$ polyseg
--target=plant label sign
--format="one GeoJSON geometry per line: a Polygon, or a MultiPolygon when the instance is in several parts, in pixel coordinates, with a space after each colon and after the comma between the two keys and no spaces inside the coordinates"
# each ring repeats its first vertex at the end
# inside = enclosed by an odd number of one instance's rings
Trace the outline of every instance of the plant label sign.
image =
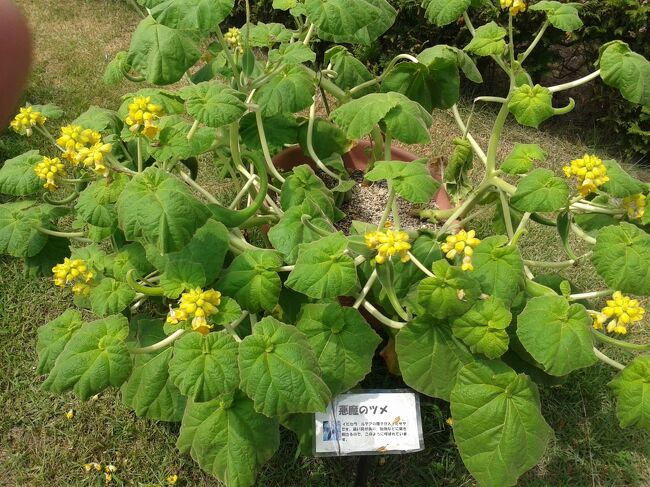
{"type": "Polygon", "coordinates": [[[419,399],[415,392],[403,390],[367,390],[342,394],[335,397],[324,413],[315,413],[315,427],[314,452],[316,456],[332,456],[398,454],[420,451],[424,448],[419,399]]]}

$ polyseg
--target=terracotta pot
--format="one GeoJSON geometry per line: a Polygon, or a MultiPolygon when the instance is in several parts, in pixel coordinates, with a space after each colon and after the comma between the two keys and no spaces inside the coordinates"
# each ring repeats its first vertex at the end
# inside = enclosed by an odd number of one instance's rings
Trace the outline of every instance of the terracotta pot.
{"type": "MultiPolygon", "coordinates": [[[[298,144],[282,151],[273,157],[273,163],[279,169],[285,171],[290,171],[295,167],[301,165],[306,164],[316,170],[317,167],[311,158],[304,154],[303,150],[298,144]]],[[[355,171],[365,171],[369,162],[369,154],[372,148],[371,142],[364,140],[359,142],[350,151],[342,156],[346,170],[351,173],[355,171]]],[[[421,158],[416,155],[393,145],[391,148],[391,159],[397,161],[410,162],[421,158]]],[[[448,209],[452,208],[449,196],[442,186],[433,200],[439,209],[448,209]]],[[[441,180],[440,170],[438,165],[429,163],[429,168],[430,174],[439,181],[441,180]]]]}

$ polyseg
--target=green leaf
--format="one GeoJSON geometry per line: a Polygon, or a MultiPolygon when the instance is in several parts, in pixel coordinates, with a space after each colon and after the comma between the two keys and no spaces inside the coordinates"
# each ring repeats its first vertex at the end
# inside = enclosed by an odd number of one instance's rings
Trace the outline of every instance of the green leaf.
{"type": "Polygon", "coordinates": [[[603,185],[602,189],[609,194],[617,198],[623,198],[646,192],[646,185],[637,179],[628,174],[615,160],[607,160],[602,162],[607,169],[607,176],[609,177],[609,181],[603,185]]]}
{"type": "Polygon", "coordinates": [[[225,257],[229,248],[229,234],[227,228],[221,223],[210,218],[203,226],[196,231],[189,243],[179,251],[163,255],[164,266],[161,270],[165,270],[165,279],[171,267],[198,266],[202,271],[205,280],[204,284],[210,284],[218,277],[222,269],[225,257]]]}
{"type": "Polygon", "coordinates": [[[83,322],[80,312],[74,309],[67,309],[65,312],[55,319],[37,329],[38,339],[36,347],[39,361],[37,371],[38,374],[46,374],[50,372],[54,365],[57,358],[61,353],[73,335],[80,329],[83,322]]]}
{"type": "Polygon", "coordinates": [[[469,177],[469,173],[473,167],[474,151],[468,139],[458,137],[453,139],[454,151],[445,170],[443,178],[447,192],[457,200],[468,194],[472,190],[473,185],[469,177]]]}
{"type": "Polygon", "coordinates": [[[531,11],[543,11],[546,13],[548,21],[555,27],[565,32],[572,32],[579,29],[583,26],[583,23],[579,16],[577,8],[570,4],[564,4],[557,1],[548,1],[544,0],[527,7],[531,11]]]}
{"type": "MultiPolygon", "coordinates": [[[[475,83],[482,83],[483,80],[481,74],[473,60],[462,50],[453,46],[443,45],[436,45],[421,52],[417,57],[418,61],[426,65],[430,68],[432,75],[435,75],[440,61],[447,61],[452,63],[471,81],[475,83]]],[[[441,72],[441,76],[434,76],[439,83],[444,81],[444,77],[441,72]]],[[[455,80],[453,84],[458,84],[455,80]]]]}
{"type": "Polygon", "coordinates": [[[426,143],[430,141],[429,128],[432,122],[432,118],[422,106],[399,93],[391,92],[389,93],[373,93],[344,104],[335,110],[331,115],[333,120],[346,130],[349,139],[359,139],[370,133],[377,124],[383,120],[393,137],[405,143],[426,143]]]}
{"type": "Polygon", "coordinates": [[[567,205],[570,192],[569,186],[565,180],[554,175],[552,171],[540,168],[532,171],[520,181],[515,193],[511,198],[511,202],[514,207],[522,211],[533,212],[550,212],[559,210],[563,208],[567,205]]]}
{"type": "Polygon", "coordinates": [[[497,358],[507,351],[509,343],[509,337],[506,330],[512,319],[512,315],[501,299],[491,297],[486,300],[479,301],[466,313],[461,317],[455,320],[453,324],[453,333],[467,345],[473,353],[481,353],[491,359],[497,358]]]}
{"type": "Polygon", "coordinates": [[[471,41],[464,49],[480,56],[488,56],[493,55],[500,56],[504,51],[506,44],[505,38],[507,31],[493,21],[477,28],[471,41]]]}
{"type": "Polygon", "coordinates": [[[297,324],[297,328],[306,335],[311,346],[316,354],[323,378],[333,395],[347,391],[359,383],[371,370],[373,357],[376,348],[382,340],[370,327],[357,309],[331,304],[308,304],[304,306],[297,324]]]}
{"type": "MultiPolygon", "coordinates": [[[[353,144],[346,136],[346,135],[340,128],[321,118],[316,118],[313,125],[312,142],[313,148],[319,158],[326,164],[325,160],[333,154],[345,154],[352,148],[353,144]]],[[[308,147],[307,143],[308,137],[308,123],[306,122],[300,125],[298,132],[298,141],[305,154],[308,154],[308,147]]]]}
{"type": "Polygon", "coordinates": [[[517,247],[507,245],[509,239],[504,236],[492,236],[483,240],[475,250],[472,259],[474,270],[471,275],[479,282],[483,292],[509,303],[513,301],[524,285],[524,266],[522,257],[517,247]]]}
{"type": "Polygon", "coordinates": [[[425,14],[428,20],[440,27],[456,22],[470,6],[473,0],[425,0],[426,8],[425,14]]]}
{"type": "Polygon", "coordinates": [[[294,8],[297,4],[297,0],[273,0],[272,6],[274,9],[287,10],[294,8]]]}
{"type": "Polygon", "coordinates": [[[621,41],[613,41],[602,46],[598,63],[601,77],[606,84],[619,90],[624,98],[630,102],[650,107],[650,85],[647,81],[650,77],[650,62],[641,55],[631,50],[628,44],[621,41]]]}
{"type": "Polygon", "coordinates": [[[128,284],[117,281],[111,278],[105,278],[96,286],[92,287],[90,294],[90,301],[93,312],[100,316],[105,316],[118,313],[124,310],[133,300],[135,296],[135,292],[128,284]]]}
{"type": "Polygon", "coordinates": [[[459,372],[457,380],[451,395],[451,412],[454,422],[454,437],[464,464],[480,485],[502,487],[515,485],[519,476],[539,462],[552,435],[552,431],[541,414],[539,396],[536,385],[524,374],[517,374],[500,361],[482,362],[477,361],[464,366],[459,372]]]}
{"type": "Polygon", "coordinates": [[[148,82],[158,85],[172,84],[180,80],[184,73],[198,61],[201,54],[193,40],[182,31],[175,30],[157,22],[150,16],[142,20],[132,36],[127,62],[135,70],[141,73],[148,82]]]}
{"type": "Polygon", "coordinates": [[[109,183],[108,179],[102,178],[90,184],[85,190],[81,192],[76,204],[75,209],[79,218],[90,225],[101,227],[113,227],[117,222],[117,213],[115,206],[119,196],[125,187],[129,179],[125,174],[116,174],[109,183]]]}
{"type": "Polygon", "coordinates": [[[345,253],[348,245],[346,237],[338,233],[307,244],[301,244],[294,270],[289,274],[285,285],[294,290],[316,299],[328,298],[349,295],[357,288],[358,284],[356,269],[353,258],[345,253]]]}
{"type": "Polygon", "coordinates": [[[143,277],[154,269],[147,259],[144,247],[138,243],[132,242],[120,248],[119,252],[114,257],[112,271],[113,276],[118,280],[126,281],[127,272],[134,270],[137,277],[143,277]]]}
{"type": "Polygon", "coordinates": [[[168,365],[173,353],[173,349],[169,348],[152,357],[144,356],[141,360],[137,360],[130,378],[121,388],[122,400],[126,406],[134,410],[137,416],[160,421],[179,422],[182,418],[186,403],[186,399],[172,383],[169,374],[168,365]]]}
{"type": "Polygon", "coordinates": [[[61,353],[57,358],[47,380],[42,384],[45,390],[59,393],[72,389],[82,400],[86,400],[109,386],[119,387],[130,375],[132,366],[130,355],[124,342],[129,332],[128,320],[123,316],[115,315],[85,324],[72,336],[61,353]]]}
{"type": "Polygon", "coordinates": [[[128,56],[128,52],[124,51],[118,51],[111,61],[107,64],[103,74],[103,81],[105,85],[112,86],[118,84],[126,79],[124,73],[130,71],[131,68],[128,64],[127,60],[128,56]]]}
{"type": "Polygon", "coordinates": [[[294,113],[304,109],[312,104],[312,98],[315,90],[313,81],[307,72],[300,66],[290,66],[272,78],[257,90],[254,100],[262,109],[262,116],[269,117],[283,113],[294,113]]]}
{"type": "Polygon", "coordinates": [[[34,111],[41,112],[46,118],[51,119],[59,119],[64,116],[64,111],[56,105],[52,104],[36,104],[31,106],[34,111]]]}
{"type": "Polygon", "coordinates": [[[197,332],[189,332],[184,335],[173,344],[174,354],[169,363],[169,375],[175,386],[186,396],[195,401],[203,402],[218,398],[233,395],[240,381],[237,366],[238,345],[232,336],[225,331],[209,333],[205,336],[197,332]]]}
{"type": "Polygon", "coordinates": [[[468,311],[479,297],[481,292],[478,282],[469,273],[449,264],[446,260],[439,260],[432,265],[432,271],[435,277],[429,277],[421,281],[417,289],[418,302],[426,311],[430,315],[438,319],[444,319],[461,315],[468,311]]]}
{"type": "Polygon", "coordinates": [[[39,253],[44,247],[48,240],[48,236],[37,230],[37,226],[47,226],[47,217],[40,208],[30,201],[21,201],[13,203],[7,203],[0,205],[0,254],[7,254],[14,257],[32,257],[39,253]]]}
{"type": "Polygon", "coordinates": [[[181,95],[186,102],[187,112],[198,121],[212,127],[217,128],[237,121],[247,111],[244,94],[215,81],[211,81],[185,87],[180,90],[181,95]]]}
{"type": "Polygon", "coordinates": [[[123,230],[127,240],[134,240],[144,244],[149,242],[155,244],[160,254],[181,250],[191,239],[194,234],[207,220],[211,212],[196,199],[185,185],[173,176],[160,169],[149,167],[143,172],[132,178],[121,194],[117,202],[117,209],[120,226],[123,230]]]}
{"type": "Polygon", "coordinates": [[[532,86],[525,84],[516,89],[513,93],[508,106],[510,111],[515,117],[520,124],[534,128],[538,128],[540,124],[555,114],[555,111],[552,104],[552,93],[546,88],[539,85],[532,86]]]}
{"type": "MultiPolygon", "coordinates": [[[[344,90],[348,90],[372,79],[373,75],[363,63],[352,55],[349,51],[342,46],[334,46],[325,52],[325,64],[332,63],[332,70],[336,71],[337,75],[333,82],[339,87],[344,90]]],[[[377,90],[376,85],[363,90],[359,94],[355,93],[356,97],[362,96],[368,94],[377,90]]]]}
{"type": "Polygon", "coordinates": [[[166,90],[159,88],[144,88],[135,92],[126,94],[122,96],[122,102],[118,110],[119,118],[124,119],[128,113],[128,105],[137,97],[151,97],[151,102],[161,106],[164,114],[169,115],[185,113],[183,100],[177,92],[166,90]]]}
{"type": "Polygon", "coordinates": [[[188,261],[176,261],[167,265],[164,273],[161,277],[159,285],[163,290],[165,296],[172,299],[178,299],[181,294],[186,290],[196,288],[203,288],[207,282],[205,273],[199,263],[188,261]]]}
{"type": "Polygon", "coordinates": [[[600,230],[597,237],[597,242],[593,249],[592,261],[598,273],[604,280],[608,286],[624,293],[629,293],[637,295],[650,295],[650,235],[634,225],[624,222],[616,226],[608,226],[600,230]]]}
{"type": "Polygon", "coordinates": [[[522,344],[534,359],[543,366],[546,372],[555,376],[561,376],[566,375],[575,370],[593,365],[597,360],[593,350],[593,338],[591,332],[592,320],[583,305],[575,303],[570,305],[564,297],[558,296],[541,296],[529,300],[524,310],[517,319],[517,334],[522,344]]]}
{"type": "Polygon", "coordinates": [[[365,178],[370,181],[386,180],[390,182],[397,193],[405,199],[413,203],[429,203],[433,196],[439,189],[440,185],[430,174],[427,165],[427,159],[420,159],[409,163],[405,163],[397,161],[381,161],[375,162],[373,169],[366,173],[365,178]]]}
{"type": "MultiPolygon", "coordinates": [[[[264,117],[262,123],[267,141],[267,145],[272,153],[281,151],[285,145],[291,145],[298,142],[297,136],[299,125],[294,116],[287,113],[283,113],[269,117],[264,117]]],[[[262,150],[255,113],[248,113],[241,118],[240,123],[240,135],[245,145],[251,149],[262,150]]]]}
{"type": "Polygon", "coordinates": [[[547,155],[539,145],[535,144],[515,144],[515,147],[512,151],[506,158],[500,168],[504,172],[508,174],[525,174],[533,170],[533,162],[545,162],[547,155]]]}
{"type": "Polygon", "coordinates": [[[53,267],[58,263],[63,262],[65,257],[70,257],[71,253],[70,246],[70,240],[66,238],[54,237],[50,236],[46,244],[40,252],[34,256],[25,258],[25,272],[27,276],[32,277],[51,276],[53,267]]]}
{"type": "Polygon", "coordinates": [[[195,132],[193,137],[189,140],[187,138],[192,126],[192,125],[179,116],[169,116],[161,119],[158,125],[160,130],[157,143],[148,146],[149,152],[154,158],[160,161],[164,161],[172,159],[179,159],[183,160],[198,156],[209,151],[214,141],[214,130],[209,127],[199,127],[195,132]]]}
{"type": "MultiPolygon", "coordinates": [[[[271,47],[277,43],[283,43],[288,42],[292,39],[293,32],[280,23],[265,23],[260,21],[256,24],[252,24],[249,33],[247,29],[247,25],[244,25],[241,30],[241,36],[244,40],[248,34],[249,36],[249,45],[252,47],[271,47]]],[[[295,4],[295,0],[292,0],[295,4]]]]}
{"type": "Polygon", "coordinates": [[[282,264],[282,259],[276,252],[268,250],[246,251],[234,259],[223,279],[219,283],[218,288],[225,294],[234,298],[242,308],[254,313],[264,310],[269,312],[273,310],[277,304],[282,286],[277,270],[282,264]]]}
{"type": "Polygon", "coordinates": [[[291,265],[295,264],[298,256],[299,248],[299,244],[308,243],[321,239],[322,235],[313,230],[302,222],[302,215],[308,215],[312,225],[325,231],[332,231],[332,225],[328,218],[322,211],[319,206],[310,199],[306,199],[301,205],[292,207],[287,210],[276,225],[271,228],[268,234],[269,239],[275,249],[282,253],[286,262],[291,265]]]}
{"type": "Polygon", "coordinates": [[[103,108],[94,106],[90,106],[89,108],[75,119],[72,124],[81,126],[95,131],[119,134],[124,124],[120,116],[117,112],[103,108]]]}
{"type": "Polygon", "coordinates": [[[650,356],[646,355],[637,357],[608,384],[613,389],[617,399],[617,408],[616,413],[620,423],[623,428],[632,426],[650,431],[650,356]]]}
{"type": "Polygon", "coordinates": [[[274,416],[292,413],[306,413],[324,411],[331,396],[330,390],[321,378],[321,373],[316,356],[310,346],[306,336],[293,326],[287,325],[271,317],[264,317],[253,329],[253,333],[245,338],[239,345],[239,367],[241,378],[240,388],[254,401],[255,410],[268,416],[274,416]]]}
{"type": "Polygon", "coordinates": [[[327,188],[321,178],[320,179],[308,165],[301,165],[294,168],[292,174],[287,177],[281,188],[280,202],[282,209],[286,211],[294,207],[302,204],[309,199],[319,207],[329,218],[333,219],[336,213],[333,195],[327,188]]]}
{"type": "Polygon", "coordinates": [[[324,40],[332,41],[338,43],[355,43],[369,45],[388,29],[393,23],[397,12],[386,0],[305,0],[305,6],[307,15],[314,24],[318,27],[319,37],[324,40]]]}
{"type": "Polygon", "coordinates": [[[168,0],[157,5],[151,9],[151,14],[159,23],[164,25],[173,29],[209,31],[218,28],[219,24],[225,20],[231,12],[234,6],[234,0],[168,0]]]}
{"type": "Polygon", "coordinates": [[[202,403],[189,403],[185,411],[177,444],[178,449],[183,453],[189,453],[201,468],[213,475],[230,487],[250,487],[254,485],[257,472],[262,465],[272,457],[279,446],[280,438],[277,419],[272,419],[255,412],[251,400],[239,393],[232,403],[226,403],[218,400],[202,403]]]}
{"type": "Polygon", "coordinates": [[[42,161],[42,157],[37,150],[32,150],[11,159],[7,159],[0,170],[0,193],[12,196],[27,196],[39,192],[42,187],[42,182],[35,172],[35,166],[42,161]]]}
{"type": "Polygon", "coordinates": [[[315,62],[316,58],[315,52],[308,46],[300,42],[299,43],[287,44],[281,45],[279,49],[274,49],[269,52],[269,61],[272,63],[278,63],[282,62],[287,65],[296,65],[315,62]]]}
{"type": "Polygon", "coordinates": [[[471,362],[475,359],[462,342],[453,336],[449,325],[430,318],[420,317],[408,323],[397,335],[395,347],[399,361],[400,372],[407,385],[420,392],[429,396],[449,400],[452,389],[456,381],[457,372],[466,364],[471,362]]]}

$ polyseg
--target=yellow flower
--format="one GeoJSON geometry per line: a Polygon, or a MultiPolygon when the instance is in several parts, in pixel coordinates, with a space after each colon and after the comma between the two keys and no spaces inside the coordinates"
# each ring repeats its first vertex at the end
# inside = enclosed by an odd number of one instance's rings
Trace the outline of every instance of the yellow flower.
{"type": "Polygon", "coordinates": [[[148,138],[154,138],[158,133],[159,129],[155,122],[164,114],[161,106],[151,102],[151,97],[138,96],[134,98],[132,102],[128,105],[128,114],[125,119],[130,131],[136,134],[141,134],[148,138]]]}
{"type": "Polygon", "coordinates": [[[105,144],[100,141],[90,147],[84,147],[79,150],[75,158],[77,163],[81,162],[86,167],[94,166],[92,171],[104,177],[108,176],[109,170],[104,164],[104,156],[112,151],[112,144],[105,144]]]}
{"type": "Polygon", "coordinates": [[[234,27],[230,27],[224,36],[224,38],[228,45],[237,53],[242,54],[243,52],[243,48],[241,44],[241,34],[240,30],[234,27]]]}
{"type": "Polygon", "coordinates": [[[87,463],[83,466],[85,471],[88,473],[93,469],[97,471],[101,471],[102,469],[102,465],[98,463],[94,462],[90,462],[92,463],[87,463]]]}
{"type": "Polygon", "coordinates": [[[52,158],[44,157],[42,161],[34,168],[36,175],[47,182],[42,186],[49,191],[53,191],[58,188],[55,179],[59,177],[67,175],[65,167],[58,157],[52,158]]]}
{"type": "Polygon", "coordinates": [[[174,325],[192,318],[192,329],[206,335],[214,326],[207,323],[207,318],[217,313],[221,300],[221,293],[213,289],[204,291],[200,288],[196,288],[182,294],[180,299],[178,308],[171,308],[167,318],[167,322],[174,325]]]}
{"type": "Polygon", "coordinates": [[[74,418],[75,414],[75,412],[73,409],[69,409],[65,414],[67,420],[70,421],[74,418]]]}
{"type": "Polygon", "coordinates": [[[101,133],[88,129],[84,129],[77,125],[68,125],[61,128],[61,136],[57,139],[57,143],[63,151],[63,157],[68,160],[71,164],[76,165],[81,161],[78,158],[78,152],[85,148],[91,147],[101,142],[101,133]]]}
{"type": "Polygon", "coordinates": [[[622,202],[622,206],[627,210],[628,218],[633,220],[634,219],[641,219],[645,215],[645,211],[647,204],[647,197],[643,194],[638,194],[628,197],[624,198],[622,202]]]}
{"type": "Polygon", "coordinates": [[[166,479],[167,485],[175,485],[178,479],[178,475],[174,474],[173,475],[169,475],[166,479]]]}
{"type": "Polygon", "coordinates": [[[16,132],[21,135],[31,136],[33,132],[32,127],[37,126],[43,126],[47,118],[40,112],[34,111],[32,106],[21,107],[19,112],[10,123],[10,127],[16,132]]]}
{"type": "Polygon", "coordinates": [[[578,184],[578,190],[581,196],[585,197],[591,193],[595,192],[601,186],[608,182],[607,169],[600,158],[594,155],[588,155],[586,153],[582,159],[573,160],[569,166],[564,166],[563,170],[567,178],[571,178],[575,176],[578,184]]]}
{"type": "Polygon", "coordinates": [[[474,269],[472,263],[472,258],[475,248],[481,243],[480,239],[476,238],[476,234],[475,230],[471,230],[468,232],[464,230],[460,230],[457,234],[448,236],[445,243],[442,244],[441,248],[447,259],[452,260],[456,258],[456,256],[464,255],[462,260],[461,269],[464,271],[470,271],[474,269]]]}
{"type": "Polygon", "coordinates": [[[454,422],[452,417],[448,417],[450,418],[447,418],[445,422],[450,426],[453,426],[454,422]]]}
{"type": "Polygon", "coordinates": [[[399,254],[401,262],[405,263],[410,260],[408,253],[411,247],[409,240],[409,236],[406,232],[400,231],[394,231],[388,228],[384,232],[380,231],[369,232],[365,234],[365,242],[369,249],[377,250],[377,254],[375,260],[377,264],[382,264],[394,255],[399,254]]]}
{"type": "Polygon", "coordinates": [[[65,287],[68,283],[72,284],[72,292],[77,295],[88,295],[90,291],[90,285],[95,274],[88,270],[87,265],[84,260],[78,259],[72,260],[66,257],[63,263],[57,264],[52,268],[54,284],[60,287],[65,287]]]}
{"type": "Polygon", "coordinates": [[[645,312],[645,308],[641,307],[638,300],[623,295],[620,291],[616,291],[613,295],[611,300],[607,300],[607,306],[594,316],[594,320],[593,324],[594,328],[599,330],[606,329],[607,333],[626,334],[628,326],[643,319],[645,312]]]}
{"type": "Polygon", "coordinates": [[[500,0],[500,4],[502,9],[510,9],[511,15],[516,16],[517,14],[526,10],[526,4],[524,0],[500,0]]]}

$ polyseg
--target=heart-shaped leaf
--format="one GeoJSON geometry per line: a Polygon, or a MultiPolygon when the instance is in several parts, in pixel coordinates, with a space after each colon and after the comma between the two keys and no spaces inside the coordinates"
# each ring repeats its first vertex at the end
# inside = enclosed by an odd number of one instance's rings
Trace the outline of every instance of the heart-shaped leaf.
{"type": "Polygon", "coordinates": [[[509,343],[509,337],[506,330],[512,319],[512,315],[503,302],[497,298],[491,297],[486,300],[480,300],[464,315],[454,321],[453,326],[453,333],[467,345],[473,353],[481,353],[491,359],[497,358],[507,351],[509,343]]]}
{"type": "Polygon", "coordinates": [[[650,356],[645,355],[636,358],[608,384],[615,392],[617,399],[617,416],[620,422],[620,427],[628,427],[632,426],[644,429],[650,431],[650,356]]]}
{"type": "Polygon", "coordinates": [[[547,169],[540,168],[531,172],[521,180],[514,195],[511,198],[511,202],[514,207],[522,211],[533,212],[550,212],[559,210],[567,205],[570,191],[569,187],[566,181],[560,177],[554,176],[553,172],[547,169]]]}

